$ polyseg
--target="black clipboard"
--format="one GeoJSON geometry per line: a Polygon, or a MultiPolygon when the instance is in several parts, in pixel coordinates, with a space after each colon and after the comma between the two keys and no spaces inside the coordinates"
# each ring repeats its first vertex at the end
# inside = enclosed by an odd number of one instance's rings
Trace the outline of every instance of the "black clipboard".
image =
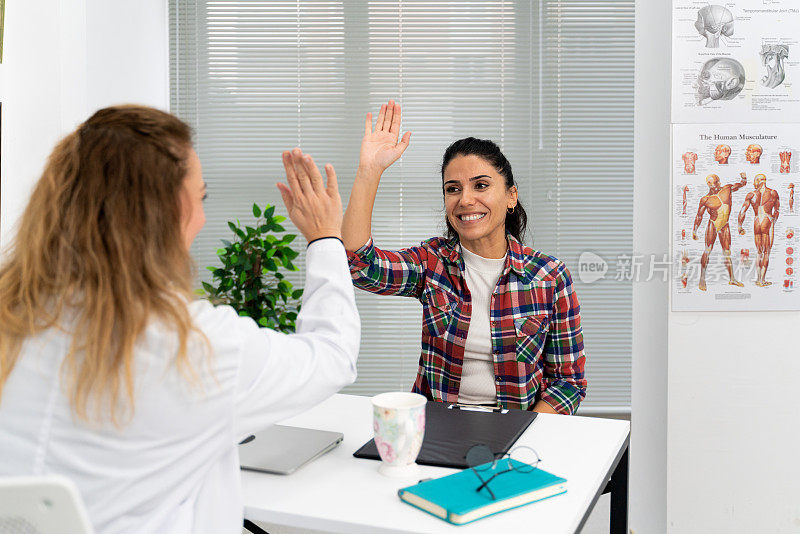
{"type": "MultiPolygon", "coordinates": [[[[496,454],[506,454],[517,440],[537,416],[536,412],[517,410],[510,410],[503,412],[474,411],[466,409],[450,409],[448,403],[428,401],[426,407],[426,426],[422,447],[417,460],[418,464],[462,469],[467,467],[465,456],[470,447],[476,444],[485,444],[496,454]]],[[[352,455],[357,458],[380,460],[374,441],[371,439],[352,455]]]]}

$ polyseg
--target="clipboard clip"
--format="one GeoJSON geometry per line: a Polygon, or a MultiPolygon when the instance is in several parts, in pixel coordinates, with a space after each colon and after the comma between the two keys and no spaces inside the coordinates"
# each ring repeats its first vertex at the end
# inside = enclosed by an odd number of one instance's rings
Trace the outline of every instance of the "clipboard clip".
{"type": "Polygon", "coordinates": [[[448,405],[448,409],[451,409],[467,411],[472,411],[490,413],[497,413],[506,414],[509,410],[499,406],[491,407],[493,406],[485,406],[464,404],[456,403],[448,405]]]}

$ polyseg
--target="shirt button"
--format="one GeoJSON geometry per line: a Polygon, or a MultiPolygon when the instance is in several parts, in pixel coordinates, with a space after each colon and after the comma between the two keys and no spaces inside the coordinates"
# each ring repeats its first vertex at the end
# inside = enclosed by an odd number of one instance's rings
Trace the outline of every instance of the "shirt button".
{"type": "Polygon", "coordinates": [[[499,377],[496,377],[496,381],[495,379],[496,384],[500,384],[501,380],[499,377]]]}

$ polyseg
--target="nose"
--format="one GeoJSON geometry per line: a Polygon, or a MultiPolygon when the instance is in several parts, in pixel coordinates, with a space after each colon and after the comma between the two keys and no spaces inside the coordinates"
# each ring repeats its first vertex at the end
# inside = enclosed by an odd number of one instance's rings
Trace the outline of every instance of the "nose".
{"type": "Polygon", "coordinates": [[[474,195],[469,189],[465,189],[462,193],[459,200],[459,204],[462,206],[470,206],[474,204],[474,195]]]}

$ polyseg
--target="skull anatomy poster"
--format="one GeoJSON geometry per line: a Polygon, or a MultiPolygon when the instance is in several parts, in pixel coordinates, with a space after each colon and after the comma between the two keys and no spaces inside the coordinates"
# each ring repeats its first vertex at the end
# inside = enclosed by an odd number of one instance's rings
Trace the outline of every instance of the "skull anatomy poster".
{"type": "Polygon", "coordinates": [[[795,203],[794,188],[800,181],[800,130],[793,124],[673,124],[672,157],[672,311],[753,310],[800,310],[800,278],[797,273],[800,257],[800,206],[795,203]]]}
{"type": "Polygon", "coordinates": [[[800,0],[754,0],[724,1],[673,0],[672,123],[750,122],[800,122],[800,0]]]}

